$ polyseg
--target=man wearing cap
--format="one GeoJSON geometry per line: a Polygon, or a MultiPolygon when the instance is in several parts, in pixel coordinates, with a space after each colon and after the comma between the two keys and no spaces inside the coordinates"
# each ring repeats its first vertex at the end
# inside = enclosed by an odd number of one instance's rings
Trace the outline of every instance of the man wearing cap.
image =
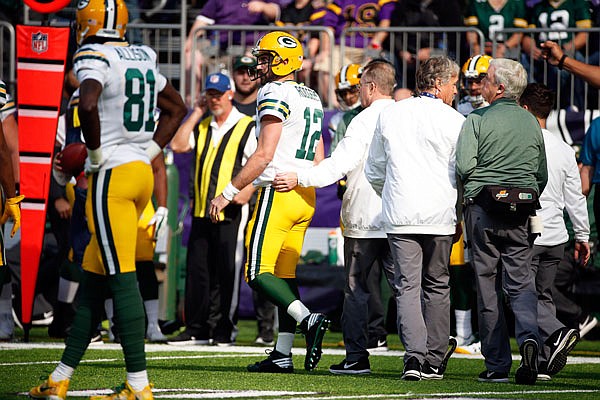
{"type": "Polygon", "coordinates": [[[233,93],[229,77],[221,72],[206,76],[203,93],[198,104],[177,132],[171,143],[174,152],[187,152],[195,149],[194,166],[192,173],[193,190],[192,207],[192,224],[188,244],[184,309],[186,326],[183,332],[169,340],[169,344],[177,345],[200,344],[232,345],[235,341],[240,275],[243,264],[244,231],[248,218],[249,202],[254,190],[251,184],[239,192],[222,212],[220,222],[212,224],[208,212],[211,199],[223,191],[228,182],[236,175],[256,148],[255,123],[252,118],[241,113],[233,104],[233,93]],[[217,310],[218,319],[209,318],[210,309],[217,310]],[[207,106],[211,114],[202,119],[207,106]]]}
{"type": "Polygon", "coordinates": [[[256,114],[257,98],[259,84],[258,80],[251,80],[249,74],[249,69],[256,67],[257,64],[256,57],[243,55],[235,58],[233,64],[233,78],[235,89],[233,100],[233,105],[241,112],[254,118],[256,114]]]}

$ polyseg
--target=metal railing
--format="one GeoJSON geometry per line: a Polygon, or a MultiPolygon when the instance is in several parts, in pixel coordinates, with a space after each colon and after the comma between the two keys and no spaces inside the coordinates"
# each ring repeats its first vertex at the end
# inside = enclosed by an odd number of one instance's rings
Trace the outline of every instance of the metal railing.
{"type": "Polygon", "coordinates": [[[16,78],[16,35],[14,27],[9,23],[5,21],[0,21],[0,44],[1,48],[0,55],[0,77],[9,87],[9,91],[13,96],[17,93],[15,92],[16,78]]]}
{"type": "MultiPolygon", "coordinates": [[[[128,26],[128,36],[139,38],[140,42],[151,46],[157,51],[160,71],[171,80],[191,106],[195,100],[202,85],[201,77],[209,73],[221,70],[231,70],[232,61],[235,56],[248,53],[256,38],[265,32],[277,29],[304,35],[303,43],[307,54],[308,48],[307,43],[310,38],[328,35],[330,42],[334,41],[332,31],[322,26],[293,27],[222,25],[204,27],[194,32],[195,39],[192,44],[191,63],[199,73],[191,73],[185,69],[185,51],[187,12],[186,4],[182,4],[178,23],[145,23],[131,22],[128,26]],[[246,40],[248,35],[252,35],[253,40],[246,40]]],[[[446,54],[462,63],[470,56],[472,51],[465,38],[466,32],[476,32],[480,43],[484,43],[484,35],[479,29],[467,27],[408,27],[370,28],[350,27],[343,31],[342,38],[364,35],[370,36],[383,30],[389,34],[387,48],[380,52],[364,47],[365,59],[383,56],[396,66],[398,73],[398,86],[407,87],[421,61],[417,56],[409,62],[398,54],[428,49],[430,55],[446,54]]],[[[561,82],[561,75],[548,73],[554,68],[535,60],[534,54],[523,54],[520,47],[513,50],[512,57],[522,62],[527,68],[530,80],[542,81],[557,91],[557,108],[584,109],[597,108],[600,92],[565,72],[561,82]],[[538,71],[534,73],[537,65],[538,71]]],[[[3,48],[0,54],[0,75],[9,84],[15,85],[16,73],[15,32],[13,27],[5,22],[0,22],[0,38],[3,48]]],[[[333,77],[338,71],[305,73],[300,80],[317,89],[317,82],[326,80],[328,84],[323,95],[327,108],[333,108],[335,102],[333,77]]],[[[496,33],[507,35],[518,33],[535,35],[558,33],[563,35],[583,32],[600,35],[600,28],[585,29],[571,28],[561,29],[559,33],[554,29],[526,29],[506,28],[496,33]]],[[[579,59],[586,63],[597,62],[600,49],[590,49],[589,40],[579,59]]],[[[348,46],[345,40],[341,40],[338,53],[330,52],[328,59],[329,66],[334,65],[334,56],[343,60],[348,46]]],[[[34,13],[33,20],[26,11],[27,24],[36,24],[39,16],[34,13]]],[[[64,25],[66,21],[59,18],[51,25],[64,25]]],[[[492,52],[497,48],[498,42],[494,37],[492,44],[492,52]]],[[[64,9],[62,15],[74,14],[74,10],[64,9]]],[[[557,36],[559,43],[564,39],[557,36]]]]}
{"type": "MultiPolygon", "coordinates": [[[[382,51],[375,52],[365,46],[365,57],[370,58],[381,56],[388,59],[400,72],[398,78],[400,87],[406,88],[409,81],[408,76],[409,64],[406,58],[399,57],[400,52],[409,52],[417,54],[422,49],[429,49],[431,56],[438,55],[446,55],[456,60],[459,64],[465,61],[470,56],[471,48],[468,54],[464,54],[466,40],[464,36],[469,32],[473,32],[477,34],[481,42],[485,36],[479,29],[470,27],[404,27],[374,28],[351,27],[344,30],[342,34],[342,39],[349,37],[352,45],[352,37],[357,34],[370,35],[383,31],[389,34],[388,41],[389,47],[382,51]],[[401,48],[396,45],[402,43],[401,48]],[[424,46],[421,44],[430,44],[424,46]]],[[[340,40],[340,57],[344,58],[345,52],[347,47],[346,40],[340,40]]],[[[418,57],[414,57],[414,70],[418,69],[421,61],[418,57]]]]}
{"type": "MultiPolygon", "coordinates": [[[[559,74],[557,68],[546,63],[540,58],[536,58],[533,47],[529,53],[525,53],[520,46],[515,51],[519,56],[519,60],[527,69],[529,81],[544,83],[556,91],[557,100],[555,108],[560,109],[584,110],[598,108],[598,99],[600,95],[600,91],[592,88],[588,83],[564,71],[559,74]],[[595,102],[591,105],[590,98],[593,91],[595,96],[595,102]]],[[[559,30],[550,28],[530,28],[526,29],[506,28],[497,32],[501,35],[505,34],[510,35],[516,33],[533,36],[536,46],[539,46],[538,35],[544,39],[548,38],[562,45],[569,41],[568,34],[575,35],[579,33],[588,33],[586,44],[581,51],[565,50],[565,54],[586,63],[593,63],[597,65],[600,54],[600,40],[598,40],[598,48],[590,48],[590,34],[600,35],[600,28],[581,29],[577,28],[563,28],[559,30]],[[596,53],[596,60],[592,57],[596,53]]],[[[496,36],[492,38],[492,49],[496,50],[498,43],[496,36]]]]}
{"type": "MultiPolygon", "coordinates": [[[[241,25],[210,25],[192,32],[193,37],[191,53],[191,71],[196,73],[191,73],[184,79],[190,79],[190,84],[186,85],[185,98],[190,98],[190,104],[194,104],[199,91],[202,85],[198,80],[210,73],[224,70],[231,71],[233,59],[237,56],[248,54],[258,38],[263,34],[275,30],[280,30],[288,32],[296,36],[301,34],[306,58],[308,54],[308,41],[318,35],[327,35],[333,42],[333,32],[325,26],[281,27],[276,27],[272,25],[259,26],[241,25]]],[[[309,86],[313,86],[318,77],[313,79],[309,73],[302,81],[309,86]]],[[[327,104],[329,108],[333,107],[333,99],[330,95],[327,104]]],[[[333,53],[331,53],[329,63],[333,60],[333,53]]]]}

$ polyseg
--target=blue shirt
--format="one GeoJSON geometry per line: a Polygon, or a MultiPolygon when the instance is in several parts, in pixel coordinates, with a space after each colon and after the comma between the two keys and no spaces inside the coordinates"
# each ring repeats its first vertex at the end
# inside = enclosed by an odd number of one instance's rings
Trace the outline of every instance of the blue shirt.
{"type": "Polygon", "coordinates": [[[593,120],[586,133],[580,153],[580,162],[584,165],[594,167],[594,174],[592,179],[592,183],[599,183],[600,181],[600,117],[593,120]]]}

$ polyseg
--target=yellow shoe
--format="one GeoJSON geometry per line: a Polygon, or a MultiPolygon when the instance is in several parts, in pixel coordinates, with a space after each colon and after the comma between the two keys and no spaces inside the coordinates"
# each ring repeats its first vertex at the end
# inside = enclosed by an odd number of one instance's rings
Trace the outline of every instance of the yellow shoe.
{"type": "Polygon", "coordinates": [[[151,390],[152,384],[148,385],[142,390],[138,392],[134,392],[133,388],[128,384],[130,383],[126,382],[124,384],[116,388],[114,394],[97,396],[91,396],[89,400],[154,400],[153,395],[151,390]]]}
{"type": "Polygon", "coordinates": [[[63,381],[56,382],[52,380],[51,376],[47,376],[49,377],[40,385],[31,389],[29,393],[29,397],[36,399],[61,400],[66,400],[67,392],[69,384],[69,379],[61,380],[63,381]]]}

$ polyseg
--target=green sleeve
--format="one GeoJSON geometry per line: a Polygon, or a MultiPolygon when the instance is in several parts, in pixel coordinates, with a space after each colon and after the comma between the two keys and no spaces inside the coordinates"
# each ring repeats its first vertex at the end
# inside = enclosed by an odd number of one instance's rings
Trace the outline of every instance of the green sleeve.
{"type": "Polygon", "coordinates": [[[536,174],[536,179],[540,196],[543,191],[547,183],[548,179],[547,162],[544,142],[543,137],[540,130],[540,152],[539,150],[540,157],[540,161],[538,164],[538,170],[536,174]]]}
{"type": "Polygon", "coordinates": [[[456,171],[458,176],[463,182],[466,181],[477,166],[478,148],[478,128],[479,116],[471,112],[467,117],[462,127],[458,140],[456,150],[456,171]]]}

